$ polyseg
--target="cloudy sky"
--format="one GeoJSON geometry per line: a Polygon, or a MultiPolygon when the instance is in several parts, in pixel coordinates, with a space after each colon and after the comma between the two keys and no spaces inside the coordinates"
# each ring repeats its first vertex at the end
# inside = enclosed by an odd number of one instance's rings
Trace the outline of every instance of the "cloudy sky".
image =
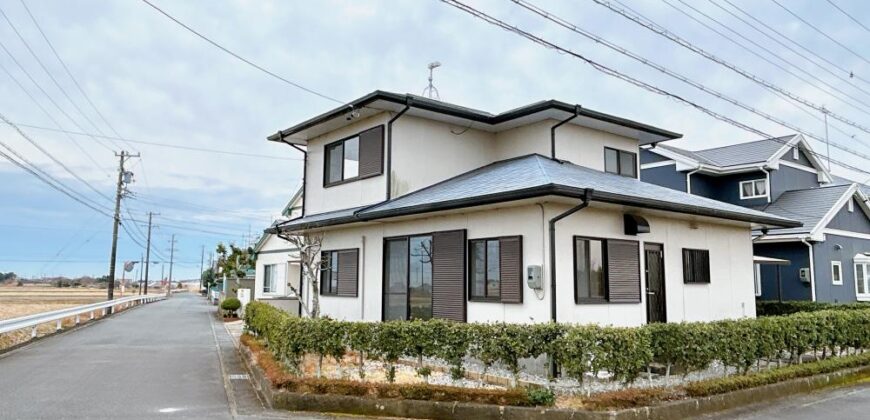
{"type": "MultiPolygon", "coordinates": [[[[237,61],[137,0],[0,0],[0,114],[53,157],[47,156],[7,124],[0,122],[0,141],[99,208],[110,208],[118,162],[113,153],[122,149],[142,154],[128,163],[136,178],[123,204],[127,230],[121,230],[119,261],[140,259],[147,211],[155,211],[155,261],[168,259],[172,234],[177,239],[175,278],[197,278],[202,247],[208,255],[218,241],[246,244],[272,220],[301,183],[301,156],[291,148],[265,141],[267,135],[336,106],[333,102],[300,90],[237,61]],[[31,19],[31,14],[80,87],[80,91],[31,19]]],[[[558,99],[684,133],[674,145],[700,149],[759,138],[684,105],[603,74],[573,56],[542,47],[438,1],[193,1],[152,0],[156,5],[213,40],[285,78],[343,102],[377,89],[420,94],[426,84],[427,62],[443,62],[434,79],[443,100],[496,113],[542,99],[558,99]]],[[[845,14],[823,0],[777,0],[795,16],[770,0],[644,0],[627,3],[632,9],[697,46],[794,95],[820,105],[864,128],[870,126],[870,3],[858,0],[832,0],[845,14]],[[770,34],[777,42],[737,19],[726,10],[770,34]],[[763,24],[790,39],[780,38],[763,24]]],[[[0,157],[0,271],[14,271],[24,276],[106,274],[111,240],[111,219],[54,190],[32,175],[0,157]]],[[[824,138],[825,127],[820,113],[784,100],[734,72],[697,55],[590,0],[560,1],[533,0],[533,4],[568,22],[806,132],[824,138]]],[[[470,5],[549,41],[772,135],[786,135],[793,131],[683,83],[503,0],[469,1],[470,5]]],[[[831,158],[857,168],[869,168],[870,133],[832,119],[830,140],[858,154],[832,147],[831,158]]],[[[835,167],[834,172],[861,180],[870,176],[835,167]]],[[[825,152],[823,143],[812,141],[816,151],[825,152]]]]}

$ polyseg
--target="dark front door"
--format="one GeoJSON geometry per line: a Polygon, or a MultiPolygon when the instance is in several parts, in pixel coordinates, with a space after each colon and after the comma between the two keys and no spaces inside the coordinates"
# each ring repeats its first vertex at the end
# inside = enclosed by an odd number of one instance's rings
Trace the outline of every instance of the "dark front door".
{"type": "Polygon", "coordinates": [[[649,323],[658,322],[666,322],[666,308],[665,295],[663,245],[658,244],[644,244],[645,258],[645,262],[647,305],[647,319],[649,323]]]}

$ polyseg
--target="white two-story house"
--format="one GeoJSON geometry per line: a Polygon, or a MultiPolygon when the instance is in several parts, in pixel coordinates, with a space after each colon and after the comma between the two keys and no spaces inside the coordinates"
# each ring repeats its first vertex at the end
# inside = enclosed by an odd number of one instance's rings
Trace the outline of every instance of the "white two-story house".
{"type": "Polygon", "coordinates": [[[303,284],[304,294],[318,293],[323,314],[341,320],[445,319],[472,322],[559,322],[637,325],[649,322],[707,320],[755,316],[751,228],[798,226],[797,221],[639,181],[638,147],[681,137],[676,133],[559,101],[538,102],[497,115],[416,96],[377,91],[268,137],[270,141],[285,142],[304,153],[304,204],[301,217],[273,226],[267,232],[320,232],[323,236],[320,291],[303,284]]]}

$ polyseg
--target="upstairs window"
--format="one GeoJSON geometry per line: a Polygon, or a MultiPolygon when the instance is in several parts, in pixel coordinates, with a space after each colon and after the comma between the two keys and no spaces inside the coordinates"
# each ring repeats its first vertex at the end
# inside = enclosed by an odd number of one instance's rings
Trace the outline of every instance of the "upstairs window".
{"type": "Polygon", "coordinates": [[[757,179],[759,180],[742,181],[739,186],[740,190],[740,199],[749,199],[767,197],[767,183],[766,179],[757,179]]]}
{"type": "Polygon", "coordinates": [[[854,199],[850,197],[850,198],[847,205],[847,211],[850,212],[854,212],[854,199]]]}
{"type": "Polygon", "coordinates": [[[637,173],[636,166],[637,158],[635,153],[605,147],[604,153],[605,167],[605,172],[633,178],[637,178],[637,173]]]}
{"type": "Polygon", "coordinates": [[[793,147],[792,150],[792,156],[793,160],[798,161],[800,158],[800,152],[798,147],[793,147]]]}
{"type": "Polygon", "coordinates": [[[328,187],[346,182],[382,174],[383,162],[383,126],[378,126],[338,141],[325,145],[324,170],[324,186],[328,187]]]}
{"type": "Polygon", "coordinates": [[[683,248],[683,269],[684,283],[691,284],[703,284],[710,283],[710,273],[709,250],[691,249],[683,248]]]}

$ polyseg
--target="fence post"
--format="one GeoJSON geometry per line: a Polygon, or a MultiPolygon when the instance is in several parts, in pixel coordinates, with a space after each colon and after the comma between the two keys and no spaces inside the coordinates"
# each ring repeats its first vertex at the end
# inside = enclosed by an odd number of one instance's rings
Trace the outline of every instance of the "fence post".
{"type": "Polygon", "coordinates": [[[59,318],[56,322],[56,330],[59,331],[62,329],[62,320],[60,319],[59,318]]]}
{"type": "Polygon", "coordinates": [[[95,316],[94,313],[93,309],[91,312],[90,310],[90,320],[93,320],[95,316]]]}
{"type": "Polygon", "coordinates": [[[78,325],[80,324],[80,315],[77,314],[75,317],[75,324],[78,325]]]}
{"type": "Polygon", "coordinates": [[[37,334],[37,326],[33,326],[32,328],[31,335],[31,339],[36,338],[37,334]]]}

